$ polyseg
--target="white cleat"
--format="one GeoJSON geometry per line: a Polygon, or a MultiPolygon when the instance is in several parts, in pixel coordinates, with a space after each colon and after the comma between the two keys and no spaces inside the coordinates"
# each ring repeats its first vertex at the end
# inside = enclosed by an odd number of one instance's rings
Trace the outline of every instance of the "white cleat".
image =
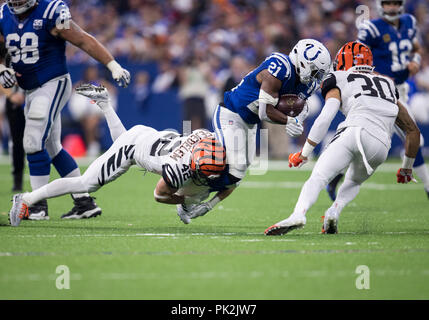
{"type": "Polygon", "coordinates": [[[28,207],[24,202],[22,198],[24,194],[18,194],[14,195],[12,200],[13,202],[12,207],[9,213],[9,219],[11,226],[18,227],[21,221],[21,220],[28,216],[28,207]]]}
{"type": "Polygon", "coordinates": [[[191,217],[189,216],[190,208],[190,207],[194,205],[187,206],[184,204],[177,204],[176,209],[177,207],[177,214],[181,220],[184,224],[189,224],[191,221],[191,217]]]}
{"type": "Polygon", "coordinates": [[[305,215],[299,214],[293,215],[293,213],[290,217],[277,223],[270,227],[265,230],[265,235],[282,235],[287,233],[293,230],[298,229],[304,227],[306,223],[306,219],[305,215]]]}
{"type": "Polygon", "coordinates": [[[338,232],[338,225],[339,213],[337,209],[333,207],[331,207],[325,212],[322,230],[322,234],[337,234],[338,232]]]}
{"type": "Polygon", "coordinates": [[[109,101],[109,97],[108,90],[103,86],[102,85],[98,86],[91,84],[82,84],[76,88],[76,92],[81,95],[82,95],[91,99],[102,109],[108,108],[110,106],[109,101]]]}

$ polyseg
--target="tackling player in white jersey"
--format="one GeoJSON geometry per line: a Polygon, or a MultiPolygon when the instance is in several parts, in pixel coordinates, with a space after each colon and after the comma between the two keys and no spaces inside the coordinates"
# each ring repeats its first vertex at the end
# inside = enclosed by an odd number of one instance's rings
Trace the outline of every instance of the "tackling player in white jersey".
{"type": "Polygon", "coordinates": [[[289,166],[299,167],[307,161],[309,155],[326,134],[331,122],[339,110],[346,116],[345,121],[340,124],[335,135],[316,163],[311,175],[302,188],[298,201],[293,212],[289,218],[281,221],[265,230],[265,235],[280,235],[304,226],[306,222],[306,213],[316,201],[321,190],[325,188],[329,181],[348,166],[344,182],[341,186],[335,201],[325,214],[322,233],[337,233],[337,228],[339,216],[344,207],[357,196],[360,189],[360,185],[372,175],[378,166],[386,160],[391,144],[391,137],[395,123],[406,133],[405,156],[402,166],[397,173],[397,183],[407,183],[413,180],[412,167],[419,147],[420,137],[420,132],[416,125],[399,99],[399,94],[392,79],[373,72],[373,60],[371,50],[364,44],[357,42],[349,42],[340,49],[335,59],[334,66],[335,71],[328,75],[322,84],[322,94],[326,101],[322,111],[314,123],[302,151],[289,155],[289,166]]]}
{"type": "Polygon", "coordinates": [[[233,189],[223,184],[226,167],[226,157],[224,148],[214,137],[213,133],[203,129],[196,130],[186,137],[171,131],[158,131],[150,127],[138,125],[126,130],[109,102],[107,88],[90,85],[83,85],[76,89],[77,92],[94,100],[104,112],[114,144],[105,153],[93,162],[82,176],[58,179],[38,189],[28,193],[14,195],[12,208],[9,214],[10,221],[12,226],[18,226],[23,218],[28,214],[28,207],[41,200],[72,193],[94,192],[107,183],[111,182],[124,173],[134,164],[139,167],[162,176],[155,188],[154,195],[156,201],[168,204],[178,204],[178,215],[184,223],[189,223],[192,218],[203,215],[231,193],[233,189]],[[202,203],[209,195],[210,191],[218,191],[216,195],[209,201],[202,203]]]}

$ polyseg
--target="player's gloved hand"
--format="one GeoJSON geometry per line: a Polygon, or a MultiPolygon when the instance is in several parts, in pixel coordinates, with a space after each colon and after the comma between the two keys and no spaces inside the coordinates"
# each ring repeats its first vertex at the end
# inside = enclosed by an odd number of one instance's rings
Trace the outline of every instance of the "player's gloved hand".
{"type": "Polygon", "coordinates": [[[16,83],[16,78],[14,70],[10,68],[8,68],[4,67],[6,66],[0,65],[0,84],[5,88],[12,88],[16,83]]]}
{"type": "Polygon", "coordinates": [[[305,164],[308,160],[307,158],[302,157],[301,152],[302,151],[295,153],[289,155],[289,167],[300,167],[305,164]]]}
{"type": "Polygon", "coordinates": [[[409,169],[399,168],[396,175],[397,177],[397,182],[400,183],[405,184],[411,182],[409,181],[417,182],[415,178],[413,177],[412,173],[412,169],[409,169]]]}
{"type": "Polygon", "coordinates": [[[198,217],[203,216],[213,208],[210,203],[211,202],[206,202],[198,205],[197,205],[190,210],[189,215],[190,218],[193,219],[198,217]]]}
{"type": "Polygon", "coordinates": [[[107,64],[106,67],[110,70],[112,74],[112,78],[117,82],[119,86],[126,88],[129,84],[131,79],[130,72],[120,66],[115,60],[113,60],[107,64]]]}
{"type": "Polygon", "coordinates": [[[288,116],[288,121],[285,127],[286,129],[287,134],[291,137],[296,137],[300,136],[303,132],[304,129],[301,123],[297,118],[289,117],[288,116]]]}
{"type": "Polygon", "coordinates": [[[300,123],[303,123],[308,116],[309,114],[309,107],[307,101],[306,102],[303,109],[299,115],[295,117],[297,118],[300,123]]]}
{"type": "Polygon", "coordinates": [[[196,205],[177,204],[176,208],[177,210],[177,214],[181,220],[184,224],[188,224],[191,222],[190,211],[196,205]]]}

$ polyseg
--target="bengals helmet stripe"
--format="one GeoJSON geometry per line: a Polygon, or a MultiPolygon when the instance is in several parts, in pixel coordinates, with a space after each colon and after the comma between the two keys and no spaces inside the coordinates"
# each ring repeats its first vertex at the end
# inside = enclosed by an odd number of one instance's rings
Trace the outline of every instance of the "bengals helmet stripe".
{"type": "Polygon", "coordinates": [[[191,169],[200,180],[201,180],[219,177],[224,170],[226,166],[226,153],[224,148],[222,144],[217,140],[213,138],[206,138],[199,141],[195,146],[192,152],[191,159],[191,169]]]}
{"type": "Polygon", "coordinates": [[[341,70],[346,71],[352,67],[360,65],[373,66],[373,58],[372,53],[368,46],[362,43],[355,41],[347,43],[341,47],[336,56],[334,63],[334,69],[337,71],[341,70]]]}

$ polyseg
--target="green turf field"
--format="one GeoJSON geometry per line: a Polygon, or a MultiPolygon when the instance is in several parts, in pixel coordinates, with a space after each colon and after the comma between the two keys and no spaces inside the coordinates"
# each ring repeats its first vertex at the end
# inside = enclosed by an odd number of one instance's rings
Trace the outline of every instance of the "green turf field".
{"type": "MultiPolygon", "coordinates": [[[[344,210],[339,223],[339,235],[320,235],[320,218],[330,203],[327,194],[323,191],[314,207],[308,212],[306,228],[278,237],[267,237],[262,234],[265,228],[287,217],[295,205],[301,186],[311,172],[307,170],[276,170],[261,176],[248,176],[234,194],[205,216],[185,226],[177,217],[175,207],[155,203],[152,197],[154,187],[158,177],[152,174],[144,175],[135,167],[116,181],[95,193],[97,203],[103,208],[103,214],[95,219],[72,221],[60,221],[60,215],[71,208],[72,202],[69,196],[49,200],[50,221],[36,222],[24,220],[18,228],[0,226],[0,299],[429,299],[429,202],[420,183],[403,186],[395,184],[395,170],[388,167],[378,172],[368,181],[355,201],[344,210]],[[56,287],[57,277],[64,275],[62,271],[57,274],[55,269],[63,264],[70,270],[70,288],[61,290],[56,287]],[[369,289],[357,289],[356,281],[360,275],[355,272],[359,265],[369,266],[369,289]]],[[[10,189],[12,184],[8,166],[0,165],[0,223],[6,224],[11,195],[10,189]]]]}

